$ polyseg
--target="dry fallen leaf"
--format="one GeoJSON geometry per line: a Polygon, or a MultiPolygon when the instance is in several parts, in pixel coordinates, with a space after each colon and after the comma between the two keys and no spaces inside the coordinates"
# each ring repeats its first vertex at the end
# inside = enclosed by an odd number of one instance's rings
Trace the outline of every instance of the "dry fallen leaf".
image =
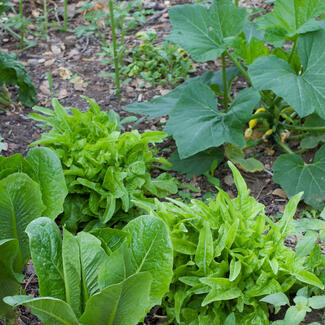
{"type": "Polygon", "coordinates": [[[45,60],[44,65],[46,67],[50,66],[57,60],[55,59],[51,59],[46,61],[45,60]]]}
{"type": "Polygon", "coordinates": [[[59,92],[58,99],[62,99],[68,96],[68,93],[66,89],[61,89],[59,92]]]}
{"type": "Polygon", "coordinates": [[[287,199],[287,197],[286,193],[283,189],[279,188],[275,189],[272,193],[272,194],[282,198],[285,199],[287,199]]]}
{"type": "Polygon", "coordinates": [[[33,9],[32,11],[32,15],[34,18],[38,18],[40,16],[40,12],[36,9],[33,9]]]}
{"type": "Polygon", "coordinates": [[[226,185],[230,186],[234,184],[234,179],[232,175],[230,174],[229,174],[225,176],[224,180],[225,184],[228,184],[226,185]]]}
{"type": "Polygon", "coordinates": [[[50,95],[49,83],[48,80],[44,80],[41,84],[39,88],[43,94],[48,96],[49,95],[50,95]]]}
{"type": "Polygon", "coordinates": [[[2,145],[2,151],[7,151],[8,149],[8,143],[7,142],[3,142],[2,145]]]}
{"type": "Polygon", "coordinates": [[[59,47],[55,45],[51,45],[51,50],[55,56],[56,55],[57,55],[61,53],[61,51],[60,47],[59,47]]]}
{"type": "Polygon", "coordinates": [[[72,75],[71,71],[70,71],[67,69],[63,67],[60,67],[58,68],[60,77],[65,80],[69,80],[70,79],[72,75]]]}
{"type": "Polygon", "coordinates": [[[70,80],[70,82],[74,85],[74,89],[76,90],[83,91],[85,87],[85,83],[83,79],[79,76],[76,76],[76,77],[70,80]]]}

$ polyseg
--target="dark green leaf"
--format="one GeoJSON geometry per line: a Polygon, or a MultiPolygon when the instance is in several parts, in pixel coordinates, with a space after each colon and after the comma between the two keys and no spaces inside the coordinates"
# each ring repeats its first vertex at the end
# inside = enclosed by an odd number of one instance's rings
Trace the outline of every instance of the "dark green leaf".
{"type": "Polygon", "coordinates": [[[210,71],[206,71],[203,75],[193,78],[189,79],[182,84],[171,91],[167,94],[159,97],[147,102],[133,103],[122,108],[129,112],[145,115],[152,119],[157,117],[169,115],[170,111],[175,105],[179,99],[185,87],[189,84],[196,81],[200,81],[204,83],[209,84],[211,79],[215,75],[210,71]]]}
{"type": "Polygon", "coordinates": [[[321,15],[325,10],[325,3],[321,0],[277,0],[274,7],[274,11],[262,16],[258,21],[259,26],[264,28],[275,27],[279,27],[285,30],[290,37],[295,35],[317,30],[322,28],[322,24],[320,21],[316,21],[315,18],[321,15]]]}
{"type": "Polygon", "coordinates": [[[197,176],[202,175],[206,172],[209,171],[213,163],[216,162],[218,166],[223,160],[224,156],[222,150],[218,148],[214,148],[209,150],[198,153],[188,158],[184,159],[180,159],[177,150],[173,153],[169,160],[173,164],[171,169],[176,171],[180,173],[185,173],[188,179],[192,178],[195,174],[197,176]]]}
{"type": "Polygon", "coordinates": [[[310,164],[306,164],[301,157],[295,154],[286,154],[279,157],[273,165],[274,174],[273,178],[275,182],[281,185],[289,196],[291,196],[301,191],[305,192],[303,198],[305,202],[317,208],[321,208],[324,207],[325,195],[325,181],[324,177],[325,167],[325,144],[315,154],[314,162],[310,164]]]}
{"type": "Polygon", "coordinates": [[[191,83],[184,91],[176,105],[170,113],[170,118],[167,124],[167,129],[168,133],[172,134],[177,144],[179,155],[181,159],[186,158],[211,147],[216,147],[228,142],[240,146],[244,146],[245,142],[242,132],[243,125],[248,121],[251,114],[260,97],[257,91],[250,89],[243,90],[232,103],[230,108],[227,113],[219,111],[217,99],[209,87],[201,83],[191,83]]]}
{"type": "Polygon", "coordinates": [[[36,90],[33,84],[32,80],[28,74],[26,69],[20,62],[16,60],[16,56],[11,54],[0,51],[0,85],[4,84],[9,85],[16,85],[19,87],[18,91],[18,95],[19,101],[26,106],[31,106],[35,104],[36,100],[36,90]]]}
{"type": "Polygon", "coordinates": [[[325,29],[319,31],[302,35],[298,41],[298,51],[302,66],[302,72],[297,74],[288,63],[274,56],[270,56],[265,58],[259,58],[250,66],[248,71],[253,83],[254,87],[260,90],[271,90],[281,97],[291,106],[296,110],[300,117],[303,117],[316,112],[321,118],[325,119],[325,97],[323,94],[323,85],[325,81],[325,29]]]}
{"type": "Polygon", "coordinates": [[[169,14],[172,26],[172,32],[167,39],[178,44],[192,55],[193,59],[200,62],[204,62],[217,59],[226,49],[226,40],[237,35],[243,31],[245,21],[247,16],[246,9],[242,8],[237,8],[231,1],[225,0],[214,1],[209,9],[201,4],[176,6],[169,10],[169,14]],[[232,23],[236,20],[236,24],[232,23]]]}

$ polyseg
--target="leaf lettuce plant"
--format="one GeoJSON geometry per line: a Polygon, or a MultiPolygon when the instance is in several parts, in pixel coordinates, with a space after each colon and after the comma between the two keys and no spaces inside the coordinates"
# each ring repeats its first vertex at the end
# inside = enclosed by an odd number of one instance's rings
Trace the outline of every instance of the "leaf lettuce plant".
{"type": "Polygon", "coordinates": [[[42,216],[47,216],[53,219],[62,212],[64,199],[67,193],[64,177],[60,161],[57,157],[50,149],[44,148],[33,148],[24,159],[20,153],[7,158],[0,155],[0,252],[0,318],[7,317],[8,320],[13,317],[13,313],[9,306],[3,303],[2,298],[8,295],[16,294],[23,279],[22,272],[30,257],[30,251],[28,245],[28,238],[25,233],[25,229],[30,222],[35,219],[42,216]]]}
{"type": "Polygon", "coordinates": [[[69,194],[65,203],[65,210],[62,222],[73,232],[77,231],[79,227],[85,227],[89,230],[98,226],[111,225],[118,223],[124,223],[140,213],[133,208],[132,199],[151,200],[150,197],[164,197],[169,194],[177,193],[177,182],[170,175],[163,173],[155,178],[151,177],[150,170],[154,167],[168,164],[167,160],[155,156],[156,150],[150,146],[162,141],[166,136],[165,132],[147,131],[141,134],[136,130],[121,133],[122,124],[131,120],[120,121],[118,114],[113,111],[107,112],[101,111],[97,103],[87,98],[91,106],[87,112],[81,112],[77,109],[70,108],[71,115],[59,103],[56,99],[52,100],[53,110],[39,107],[33,109],[43,114],[33,113],[29,115],[34,119],[42,122],[51,130],[42,134],[41,139],[31,145],[42,144],[52,149],[61,160],[68,188],[69,194]]]}
{"type": "Polygon", "coordinates": [[[264,214],[264,206],[251,197],[244,180],[233,164],[229,163],[233,173],[239,195],[232,201],[228,194],[220,189],[215,200],[211,200],[208,204],[195,200],[189,205],[176,200],[169,202],[156,202],[156,210],[148,208],[151,214],[163,219],[168,225],[174,249],[174,274],[172,283],[163,305],[166,309],[169,322],[186,325],[225,324],[232,319],[234,324],[269,324],[269,315],[267,303],[260,301],[264,296],[279,292],[286,293],[306,285],[323,290],[324,284],[316,275],[318,271],[314,266],[312,261],[315,255],[324,268],[324,257],[318,255],[320,248],[308,257],[300,257],[284,244],[285,237],[293,230],[291,223],[302,192],[291,198],[280,221],[275,223],[264,214]]]}

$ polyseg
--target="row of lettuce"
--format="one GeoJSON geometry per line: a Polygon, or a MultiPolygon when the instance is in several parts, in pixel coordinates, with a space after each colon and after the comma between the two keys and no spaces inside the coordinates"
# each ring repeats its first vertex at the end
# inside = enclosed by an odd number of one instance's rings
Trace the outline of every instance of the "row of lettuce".
{"type": "MultiPolygon", "coordinates": [[[[71,114],[54,99],[53,110],[35,107],[41,114],[32,113],[31,117],[43,123],[47,130],[35,144],[44,145],[30,150],[24,159],[20,154],[0,158],[0,317],[5,317],[9,324],[16,318],[15,306],[26,305],[45,324],[138,324],[153,306],[162,305],[169,323],[185,325],[226,324],[270,324],[267,302],[280,303],[270,299],[284,293],[289,296],[300,290],[307,292],[305,299],[312,294],[318,297],[312,308],[324,308],[325,258],[315,238],[308,252],[296,253],[284,245],[284,240],[293,230],[292,222],[301,193],[291,198],[280,221],[274,223],[264,212],[264,206],[251,197],[244,181],[237,169],[230,163],[239,195],[232,201],[227,193],[218,188],[217,198],[206,203],[195,199],[188,205],[179,200],[157,200],[178,192],[178,182],[166,172],[152,178],[150,172],[154,168],[167,166],[168,162],[156,155],[155,143],[163,140],[165,133],[148,131],[141,134],[137,131],[122,132],[123,126],[129,119],[121,120],[115,112],[102,112],[95,102],[89,99],[90,107],[87,112],[71,109],[71,114]],[[24,277],[21,273],[31,257],[39,282],[39,297],[17,295],[24,277]]],[[[300,324],[296,317],[292,324],[300,324]]]]}

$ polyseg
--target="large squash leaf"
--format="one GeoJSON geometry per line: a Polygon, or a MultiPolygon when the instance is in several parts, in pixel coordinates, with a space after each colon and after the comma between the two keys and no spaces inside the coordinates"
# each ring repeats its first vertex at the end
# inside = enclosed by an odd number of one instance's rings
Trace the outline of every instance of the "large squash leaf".
{"type": "Polygon", "coordinates": [[[142,272],[133,275],[122,282],[108,287],[100,292],[91,297],[87,303],[85,311],[80,319],[80,323],[86,325],[90,324],[103,325],[135,325],[145,316],[148,306],[150,286],[152,279],[150,272],[142,272]]]}
{"type": "Polygon", "coordinates": [[[61,234],[59,229],[55,222],[48,218],[42,217],[35,220],[28,225],[26,229],[29,239],[32,259],[38,277],[39,285],[39,292],[41,296],[46,297],[46,296],[64,300],[65,298],[65,290],[62,260],[62,247],[61,234]]]}
{"type": "Polygon", "coordinates": [[[200,62],[204,62],[217,59],[226,49],[226,39],[234,37],[243,31],[245,21],[247,16],[246,9],[242,8],[237,8],[230,0],[220,0],[212,2],[214,3],[208,8],[199,4],[176,6],[169,10],[169,15],[172,26],[172,32],[167,39],[178,44],[192,55],[193,59],[200,62]]]}
{"type": "Polygon", "coordinates": [[[176,105],[170,113],[170,118],[167,124],[167,129],[168,133],[172,134],[176,142],[180,158],[184,159],[206,149],[219,146],[227,142],[241,146],[245,144],[242,128],[249,119],[254,108],[259,101],[260,97],[257,91],[253,89],[246,89],[239,93],[226,113],[219,111],[217,99],[212,90],[207,86],[201,83],[196,82],[187,86],[176,105]]]}
{"type": "Polygon", "coordinates": [[[14,173],[0,181],[0,240],[11,238],[16,239],[18,243],[18,248],[14,268],[17,273],[20,273],[27,262],[29,258],[30,254],[28,242],[28,238],[24,230],[31,221],[41,216],[41,214],[45,207],[42,202],[40,188],[38,184],[25,174],[19,173],[14,173]]]}
{"type": "Polygon", "coordinates": [[[52,150],[42,147],[34,148],[29,151],[26,158],[31,164],[36,172],[41,189],[43,202],[46,206],[46,210],[43,213],[44,216],[54,219],[63,211],[63,205],[65,198],[68,193],[60,160],[52,150]]]}
{"type": "Polygon", "coordinates": [[[317,30],[323,27],[322,22],[315,19],[325,12],[325,4],[323,0],[276,0],[274,7],[274,11],[267,14],[258,19],[259,26],[263,28],[277,27],[285,30],[290,37],[295,35],[317,30]]]}
{"type": "Polygon", "coordinates": [[[301,156],[294,154],[285,154],[280,156],[275,162],[272,167],[274,172],[273,180],[280,185],[290,197],[291,196],[299,192],[304,192],[303,198],[306,203],[318,208],[323,208],[325,204],[325,144],[316,153],[313,163],[307,164],[304,162],[301,156]]]}
{"type": "Polygon", "coordinates": [[[249,68],[249,74],[255,87],[260,90],[272,90],[279,96],[285,99],[290,106],[292,106],[301,117],[309,115],[315,112],[325,120],[325,97],[324,93],[325,73],[325,28],[319,31],[302,35],[298,41],[298,51],[301,62],[303,68],[301,74],[297,74],[290,66],[287,62],[274,56],[270,56],[265,58],[258,58],[249,68]]]}

